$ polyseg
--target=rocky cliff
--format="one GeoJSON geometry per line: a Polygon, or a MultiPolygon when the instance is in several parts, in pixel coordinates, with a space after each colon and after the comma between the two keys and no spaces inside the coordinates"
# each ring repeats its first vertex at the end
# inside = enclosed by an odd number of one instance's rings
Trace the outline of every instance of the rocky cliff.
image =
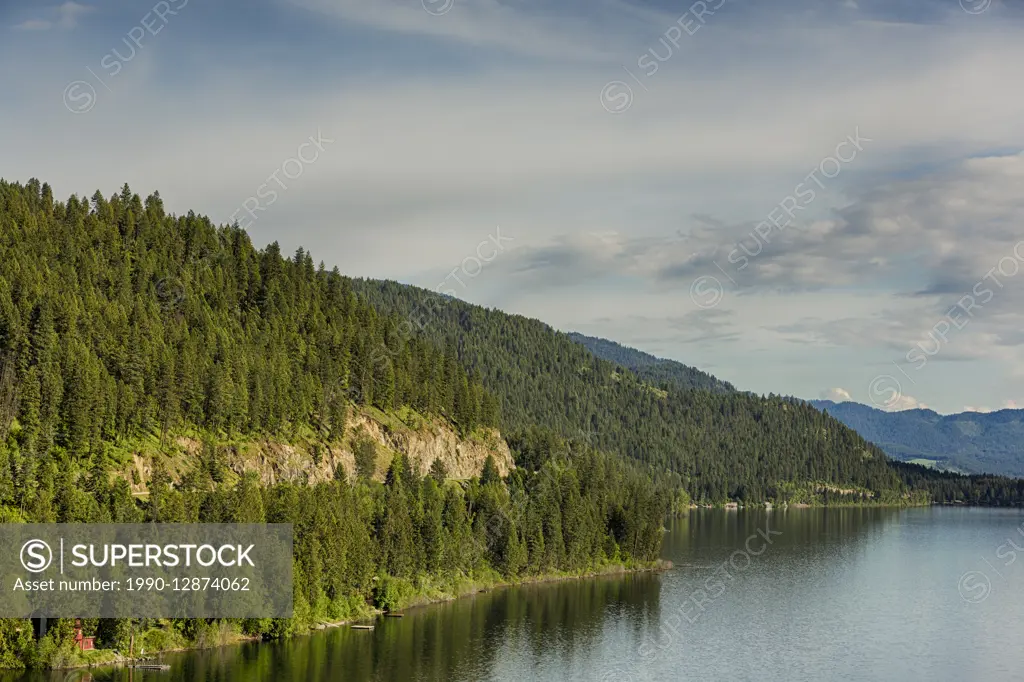
{"type": "MultiPolygon", "coordinates": [[[[342,466],[351,481],[356,471],[354,448],[359,439],[368,439],[375,444],[377,452],[376,478],[382,481],[395,452],[408,457],[413,468],[423,475],[429,472],[435,460],[442,460],[451,479],[465,479],[479,475],[488,456],[492,455],[503,477],[515,467],[506,442],[495,429],[479,429],[467,438],[462,438],[446,421],[417,418],[407,423],[374,410],[353,412],[350,416],[345,438],[338,442],[326,442],[313,439],[292,443],[268,439],[216,444],[216,457],[229,476],[239,476],[248,471],[256,471],[265,485],[287,480],[314,483],[333,479],[338,465],[342,466]]],[[[159,459],[175,481],[202,462],[204,446],[202,442],[194,438],[179,437],[173,442],[178,454],[136,453],[121,474],[128,480],[134,493],[145,494],[147,481],[151,479],[154,462],[159,459]]]]}

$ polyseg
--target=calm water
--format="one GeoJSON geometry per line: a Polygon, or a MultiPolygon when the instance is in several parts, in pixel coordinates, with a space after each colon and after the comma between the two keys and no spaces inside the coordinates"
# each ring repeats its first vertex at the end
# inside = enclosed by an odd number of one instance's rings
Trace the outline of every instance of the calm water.
{"type": "MultiPolygon", "coordinates": [[[[403,620],[379,620],[375,631],[332,630],[280,644],[250,645],[163,657],[173,667],[169,673],[134,673],[132,680],[177,682],[478,681],[536,681],[639,682],[646,680],[757,680],[761,682],[804,680],[1024,680],[1024,554],[1008,542],[1024,549],[1024,512],[938,508],[905,510],[792,510],[787,512],[701,511],[671,523],[664,554],[677,564],[666,574],[622,577],[498,591],[457,602],[410,611],[403,620]]],[[[0,677],[0,682],[64,681],[64,674],[0,677]]],[[[94,680],[129,680],[128,671],[93,671],[94,680]]]]}

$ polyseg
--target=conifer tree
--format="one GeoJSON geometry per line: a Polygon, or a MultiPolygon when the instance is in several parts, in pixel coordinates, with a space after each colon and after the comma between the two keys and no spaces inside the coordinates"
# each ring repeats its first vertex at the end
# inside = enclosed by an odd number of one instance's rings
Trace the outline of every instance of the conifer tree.
{"type": "Polygon", "coordinates": [[[494,483],[500,483],[502,479],[493,455],[489,454],[486,459],[481,474],[481,484],[486,485],[494,483]]]}

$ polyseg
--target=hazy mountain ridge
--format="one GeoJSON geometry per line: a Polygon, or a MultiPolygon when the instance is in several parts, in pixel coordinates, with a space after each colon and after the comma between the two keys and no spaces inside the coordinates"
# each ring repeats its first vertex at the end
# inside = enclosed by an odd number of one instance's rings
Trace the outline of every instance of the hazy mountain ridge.
{"type": "MultiPolygon", "coordinates": [[[[839,406],[843,415],[833,414],[838,404],[828,401],[806,401],[787,399],[823,412],[891,457],[889,464],[911,488],[922,486],[928,487],[934,501],[944,503],[1005,504],[1024,493],[1022,481],[983,475],[961,476],[952,474],[993,471],[1019,476],[1024,467],[1000,466],[1000,462],[986,462],[969,453],[958,457],[936,454],[949,451],[949,443],[959,437],[980,434],[986,430],[974,420],[980,413],[944,416],[927,409],[900,412],[906,419],[921,422],[904,429],[926,440],[931,451],[899,444],[908,441],[907,434],[899,429],[897,424],[878,420],[873,413],[881,411],[852,402],[839,406]],[[888,451],[878,446],[888,441],[888,451]],[[911,460],[933,460],[928,463],[911,460]]],[[[740,391],[710,375],[670,360],[664,360],[607,340],[571,334],[578,343],[587,340],[586,348],[604,361],[629,363],[638,369],[629,368],[641,381],[652,382],[652,376],[645,368],[653,367],[677,372],[682,381],[669,382],[671,390],[684,394],[717,396],[724,400],[738,395],[755,401],[766,399],[748,391],[740,391]],[[678,386],[690,386],[689,380],[695,376],[707,388],[707,379],[729,388],[730,392],[679,389],[678,386]]],[[[987,426],[1013,431],[1022,411],[1005,410],[998,413],[985,414],[987,426]]],[[[1007,437],[1010,442],[1020,441],[1019,437],[1011,433],[1007,437]]]]}
{"type": "Polygon", "coordinates": [[[855,430],[868,440],[878,445],[891,457],[905,461],[920,459],[936,460],[941,466],[973,473],[991,473],[1019,477],[1024,475],[1024,410],[1005,409],[990,413],[972,412],[943,415],[927,409],[887,412],[870,406],[852,402],[837,403],[826,400],[811,400],[810,405],[827,412],[855,430]]]}
{"type": "Polygon", "coordinates": [[[642,379],[656,386],[666,383],[680,389],[708,390],[715,392],[736,392],[735,386],[703,371],[674,360],[660,358],[639,350],[602,338],[586,336],[577,332],[569,332],[568,336],[574,341],[582,345],[598,357],[630,369],[642,379]]]}

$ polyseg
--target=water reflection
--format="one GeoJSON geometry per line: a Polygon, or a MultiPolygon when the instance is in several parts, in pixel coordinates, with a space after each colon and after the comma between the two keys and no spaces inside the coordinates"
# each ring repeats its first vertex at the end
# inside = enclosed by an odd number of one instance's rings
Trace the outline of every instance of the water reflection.
{"type": "MultiPolygon", "coordinates": [[[[91,671],[94,681],[234,682],[302,680],[310,682],[383,680],[437,682],[499,678],[508,673],[502,665],[511,657],[546,671],[560,661],[585,660],[598,653],[609,620],[632,622],[637,629],[659,599],[658,578],[652,575],[630,575],[499,590],[452,602],[409,610],[403,619],[377,619],[374,631],[356,631],[349,628],[333,629],[279,643],[249,644],[206,651],[164,655],[160,660],[171,665],[170,672],[113,669],[91,671]]],[[[63,682],[66,672],[0,676],[1,682],[63,682]]]]}
{"type": "Polygon", "coordinates": [[[671,532],[666,537],[664,555],[686,561],[685,557],[705,558],[716,550],[729,548],[731,552],[742,547],[747,538],[761,529],[770,528],[781,533],[773,543],[773,548],[783,551],[804,551],[822,544],[843,543],[866,538],[883,531],[886,526],[897,522],[908,510],[852,507],[829,509],[750,510],[730,511],[698,509],[669,523],[671,532]]]}

